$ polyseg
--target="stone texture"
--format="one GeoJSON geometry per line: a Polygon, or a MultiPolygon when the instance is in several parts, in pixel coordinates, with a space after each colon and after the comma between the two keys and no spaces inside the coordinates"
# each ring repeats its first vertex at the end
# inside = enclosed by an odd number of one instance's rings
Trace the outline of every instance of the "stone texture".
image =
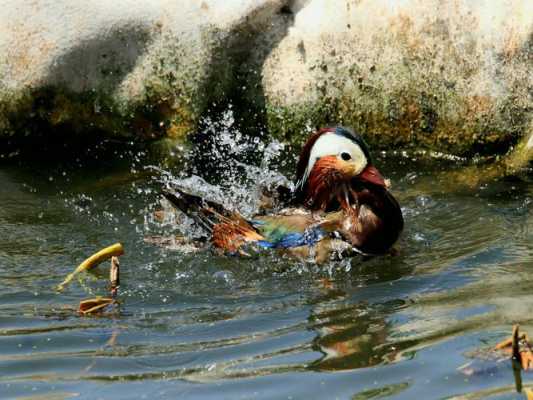
{"type": "Polygon", "coordinates": [[[294,23],[286,35],[266,59],[263,68],[262,86],[266,100],[269,128],[279,136],[294,139],[299,133],[323,124],[340,122],[354,127],[378,145],[424,145],[436,149],[458,153],[480,152],[491,153],[504,150],[528,130],[533,108],[533,2],[526,0],[493,1],[443,0],[300,0],[293,3],[294,23]]]}
{"type": "Polygon", "coordinates": [[[342,123],[353,127],[379,146],[411,145],[462,154],[502,152],[531,133],[533,84],[533,2],[529,0],[186,0],[92,0],[3,0],[0,9],[0,137],[21,137],[56,132],[87,137],[94,133],[127,138],[180,137],[196,128],[201,116],[208,114],[212,103],[232,102],[239,121],[262,117],[274,136],[300,142],[304,134],[320,125],[342,123]]]}
{"type": "Polygon", "coordinates": [[[282,6],[281,0],[235,0],[222,2],[215,0],[159,0],[149,1],[127,0],[31,0],[3,0],[0,9],[0,135],[37,134],[44,129],[87,134],[95,130],[111,136],[135,137],[180,136],[194,128],[200,115],[211,101],[224,96],[225,91],[233,85],[233,63],[246,37],[261,29],[282,6]]]}

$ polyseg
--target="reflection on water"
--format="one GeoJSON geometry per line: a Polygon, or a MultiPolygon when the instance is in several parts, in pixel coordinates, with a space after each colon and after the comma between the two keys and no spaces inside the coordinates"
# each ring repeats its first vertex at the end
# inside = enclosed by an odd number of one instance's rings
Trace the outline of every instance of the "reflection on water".
{"type": "MultiPolygon", "coordinates": [[[[170,237],[178,232],[174,218],[154,218],[154,211],[161,207],[157,190],[163,182],[197,175],[206,180],[201,188],[251,214],[258,205],[254,183],[278,181],[293,165],[292,150],[269,142],[257,147],[253,138],[241,137],[238,147],[227,134],[222,143],[238,150],[218,153],[224,159],[222,172],[211,165],[203,172],[197,147],[185,163],[170,168],[146,167],[153,162],[139,155],[98,165],[60,164],[3,166],[0,173],[0,393],[2,398],[265,398],[426,399],[451,397],[508,399],[521,397],[513,392],[513,373],[510,363],[489,363],[467,376],[459,368],[472,360],[471,351],[491,345],[507,335],[513,322],[533,333],[533,260],[531,208],[532,190],[529,182],[513,181],[494,182],[473,190],[457,190],[441,171],[456,167],[443,161],[413,160],[403,156],[379,156],[377,162],[394,183],[393,189],[403,207],[407,225],[396,255],[364,260],[357,258],[319,267],[266,255],[247,259],[221,257],[208,252],[187,252],[145,242],[146,237],[170,237]],[[63,293],[56,293],[53,288],[75,265],[97,249],[119,240],[127,251],[121,259],[121,313],[83,319],[73,311],[79,300],[105,291],[105,274],[80,277],[63,293]]],[[[181,229],[193,229],[183,219],[178,219],[181,229]]],[[[524,386],[530,385],[531,376],[523,375],[524,386]]],[[[200,177],[187,181],[198,188],[200,177]]]]}

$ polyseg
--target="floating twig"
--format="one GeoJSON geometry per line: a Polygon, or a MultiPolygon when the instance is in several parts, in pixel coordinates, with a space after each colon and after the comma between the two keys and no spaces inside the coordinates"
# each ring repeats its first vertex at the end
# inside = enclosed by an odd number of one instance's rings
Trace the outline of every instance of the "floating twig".
{"type": "Polygon", "coordinates": [[[114,304],[116,302],[113,298],[105,297],[95,297],[97,298],[82,300],[79,305],[79,312],[83,315],[91,314],[103,311],[103,309],[110,305],[114,304]]]}
{"type": "Polygon", "coordinates": [[[519,325],[514,325],[513,328],[511,340],[512,355],[513,359],[519,362],[520,362],[521,358],[519,344],[520,340],[519,333],[519,325]]]}
{"type": "Polygon", "coordinates": [[[496,350],[503,351],[510,355],[515,362],[513,366],[526,371],[533,369],[533,348],[526,332],[522,333],[520,331],[519,325],[514,325],[512,335],[508,338],[497,344],[494,348],[496,350]]]}
{"type": "Polygon", "coordinates": [[[110,257],[124,255],[124,250],[122,244],[117,243],[101,250],[91,256],[82,262],[72,273],[68,275],[65,279],[57,288],[58,291],[62,291],[69,282],[79,273],[93,268],[110,257]]]}
{"type": "Polygon", "coordinates": [[[111,297],[98,297],[90,299],[82,300],[79,305],[79,312],[83,315],[93,314],[103,312],[105,308],[118,303],[116,299],[118,292],[118,288],[120,284],[119,262],[118,257],[112,255],[111,260],[109,279],[110,281],[110,291],[111,297]]]}
{"type": "Polygon", "coordinates": [[[118,257],[114,256],[111,258],[110,277],[110,281],[111,285],[110,290],[112,298],[116,298],[118,291],[118,287],[120,286],[120,282],[119,267],[120,265],[118,257]]]}

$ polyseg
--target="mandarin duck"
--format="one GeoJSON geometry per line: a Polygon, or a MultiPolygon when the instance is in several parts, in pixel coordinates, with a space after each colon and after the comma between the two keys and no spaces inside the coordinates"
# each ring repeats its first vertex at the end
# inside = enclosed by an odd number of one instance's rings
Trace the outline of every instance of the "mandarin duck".
{"type": "Polygon", "coordinates": [[[368,147],[361,137],[345,127],[323,128],[311,135],[303,147],[297,166],[295,187],[292,191],[281,190],[287,207],[272,215],[258,215],[247,219],[236,211],[231,211],[218,204],[178,189],[174,192],[164,191],[163,195],[175,207],[190,217],[207,232],[214,247],[231,254],[246,254],[245,250],[250,244],[259,248],[274,249],[302,258],[312,258],[318,263],[328,260],[334,254],[349,254],[354,252],[369,255],[383,254],[389,251],[398,238],[403,228],[403,219],[400,206],[389,191],[387,182],[373,164],[368,147]]]}

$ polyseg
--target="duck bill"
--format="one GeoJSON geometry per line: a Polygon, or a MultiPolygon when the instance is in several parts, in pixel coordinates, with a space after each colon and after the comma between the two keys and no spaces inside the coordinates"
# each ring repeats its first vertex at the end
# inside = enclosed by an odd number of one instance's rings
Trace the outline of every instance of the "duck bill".
{"type": "Polygon", "coordinates": [[[378,170],[372,165],[367,165],[363,171],[356,178],[361,181],[371,183],[375,185],[381,186],[386,188],[387,186],[386,182],[384,178],[378,170]]]}

